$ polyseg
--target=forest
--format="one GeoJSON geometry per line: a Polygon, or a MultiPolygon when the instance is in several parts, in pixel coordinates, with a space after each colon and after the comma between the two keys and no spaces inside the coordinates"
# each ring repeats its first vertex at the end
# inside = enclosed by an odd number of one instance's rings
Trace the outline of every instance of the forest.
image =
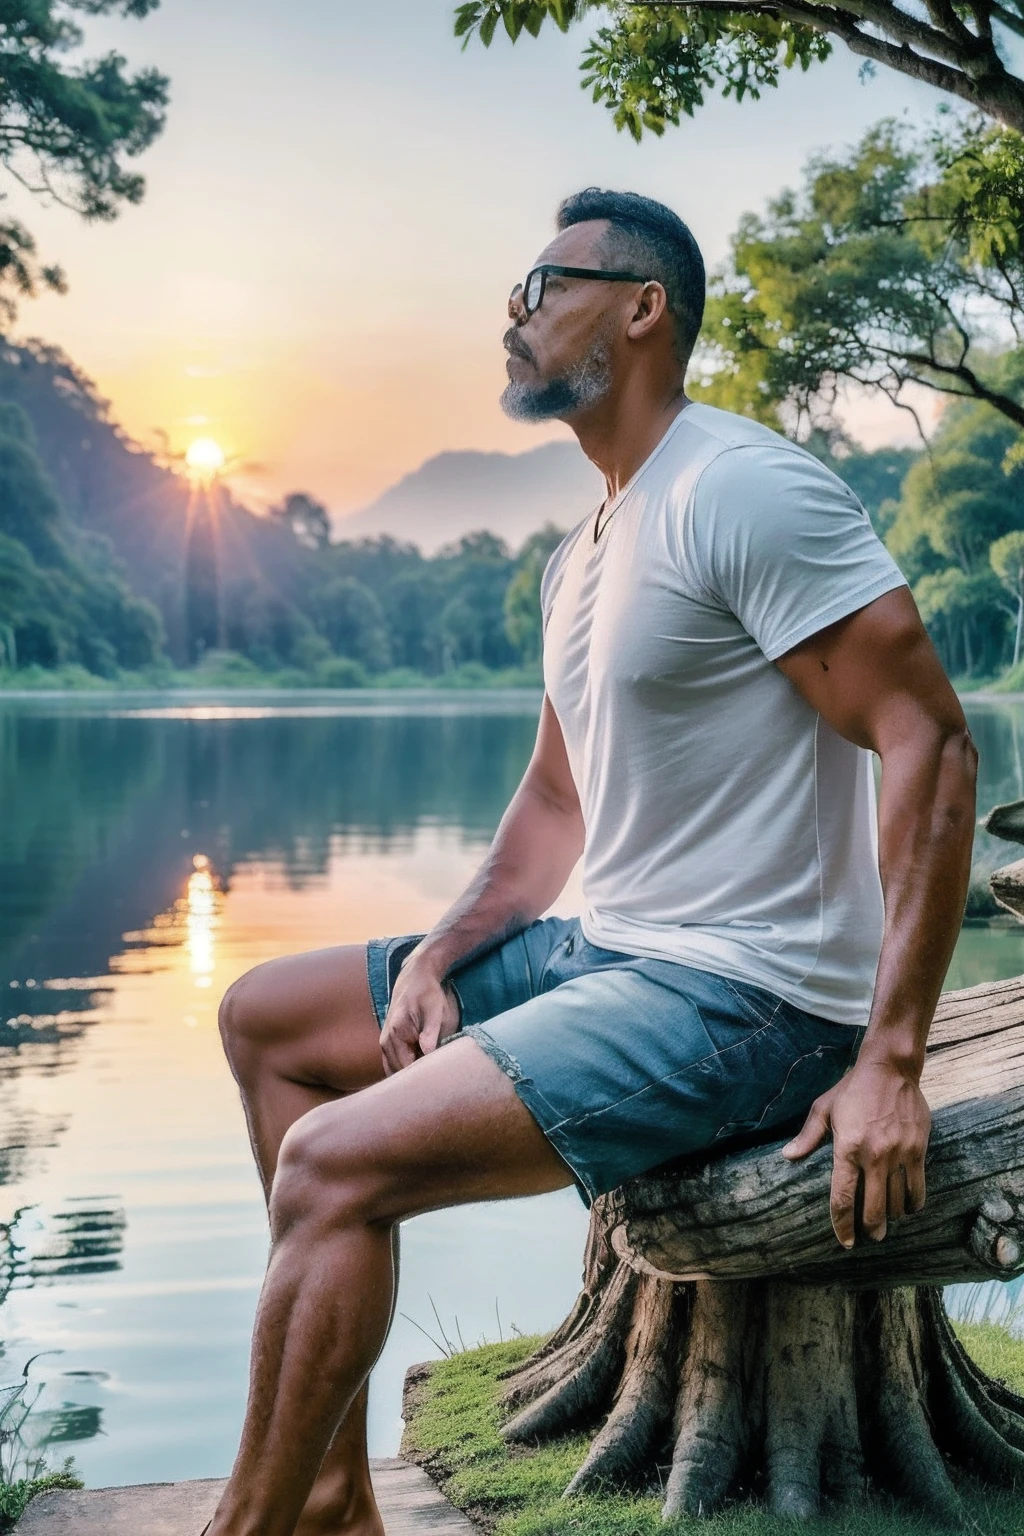
{"type": "Polygon", "coordinates": [[[372,681],[393,686],[440,678],[456,684],[538,678],[539,636],[537,597],[542,566],[561,534],[541,530],[513,555],[495,534],[480,531],[432,557],[389,538],[332,543],[326,510],[299,492],[262,517],[245,510],[223,487],[200,490],[123,436],[93,387],[64,355],[39,343],[0,349],[0,673],[7,685],[138,681],[156,685],[180,679],[220,684],[252,682],[352,687],[372,681]]]}
{"type": "MultiPolygon", "coordinates": [[[[930,81],[944,98],[933,121],[882,119],[846,148],[812,153],[800,183],[739,218],[726,258],[711,274],[705,323],[687,382],[692,397],[753,416],[804,443],[853,486],[906,577],[945,667],[960,687],[1024,687],[1024,85],[1005,63],[987,10],[976,35],[950,11],[926,28],[895,5],[885,4],[864,31],[854,12],[807,10],[812,24],[735,12],[714,29],[685,5],[644,10],[578,0],[469,0],[455,10],[455,31],[467,42],[528,41],[546,27],[571,28],[602,11],[607,17],[581,55],[582,84],[633,138],[660,133],[698,111],[714,89],[741,99],[778,86],[786,68],[815,66],[841,43],[877,65],[930,81]],[[917,422],[916,446],[865,451],[844,428],[844,400],[882,396],[917,422]],[[942,72],[919,53],[941,45],[942,72]],[[942,404],[926,432],[922,403],[942,404]]],[[[538,683],[540,574],[561,530],[545,527],[511,550],[480,508],[480,530],[431,555],[390,537],[344,540],[326,508],[301,487],[258,517],[221,484],[204,490],[189,483],[176,464],[129,439],[90,380],[55,346],[11,339],[19,309],[38,292],[67,286],[62,269],[39,258],[32,232],[8,217],[0,220],[0,687],[266,683],[341,687],[538,683]]],[[[0,113],[0,152],[15,156],[30,127],[36,192],[60,181],[63,198],[87,220],[108,220],[143,197],[145,181],[130,165],[162,132],[169,81],[153,69],[129,76],[115,54],[83,73],[64,56],[81,31],[74,14],[150,15],[156,0],[49,0],[41,7],[13,7],[21,18],[0,66],[11,111],[0,113]]],[[[1001,8],[998,21],[1013,31],[1013,9],[1001,8]]]]}
{"type": "MultiPolygon", "coordinates": [[[[430,556],[390,537],[346,541],[332,536],[328,512],[313,498],[297,491],[261,517],[246,510],[224,488],[203,492],[125,437],[91,384],[62,353],[38,343],[0,349],[0,679],[6,687],[111,683],[271,684],[326,687],[522,684],[539,682],[541,573],[563,530],[545,527],[512,552],[495,532],[480,531],[430,556]]],[[[966,684],[1003,678],[1021,661],[1021,610],[1024,587],[1024,469],[1014,461],[1017,426],[983,401],[951,402],[926,447],[861,450],[836,427],[805,433],[805,443],[854,488],[905,575],[949,674],[966,684]]],[[[695,395],[715,401],[722,387],[715,379],[695,395]]],[[[1010,353],[1001,365],[1010,374],[1017,358],[1010,353]]]]}

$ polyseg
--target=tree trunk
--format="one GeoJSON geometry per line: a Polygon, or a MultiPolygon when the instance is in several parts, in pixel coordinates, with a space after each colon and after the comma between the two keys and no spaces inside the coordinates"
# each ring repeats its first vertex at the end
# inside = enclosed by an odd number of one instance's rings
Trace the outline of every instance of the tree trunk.
{"type": "Polygon", "coordinates": [[[943,995],[933,1024],[922,1085],[933,1111],[926,1209],[894,1224],[880,1245],[861,1239],[849,1253],[838,1246],[829,1221],[830,1147],[793,1166],[764,1145],[705,1162],[689,1158],[630,1182],[594,1203],[581,1294],[571,1315],[537,1353],[510,1376],[504,1402],[513,1415],[502,1431],[509,1441],[530,1442],[586,1425],[597,1429],[587,1457],[566,1493],[603,1486],[665,1489],[665,1514],[710,1514],[733,1495],[754,1493],[776,1513],[803,1517],[860,1500],[871,1487],[899,1494],[936,1523],[955,1525],[964,1519],[951,1467],[1024,1492],[1024,1400],[985,1376],[966,1355],[950,1328],[939,1287],[946,1282],[1024,1274],[1024,977],[943,995]]]}

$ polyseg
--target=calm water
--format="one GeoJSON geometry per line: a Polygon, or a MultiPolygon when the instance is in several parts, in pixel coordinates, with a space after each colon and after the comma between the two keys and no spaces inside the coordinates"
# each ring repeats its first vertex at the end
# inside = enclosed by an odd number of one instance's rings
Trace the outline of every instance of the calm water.
{"type": "MultiPolygon", "coordinates": [[[[223,1475],[230,1465],[242,1413],[251,1321],[266,1254],[266,1221],[235,1091],[218,1047],[216,1003],[231,980],[271,955],[428,927],[474,870],[529,756],[537,712],[532,697],[455,700],[210,705],[46,700],[0,703],[0,1213],[11,1233],[0,1262],[0,1382],[13,1380],[33,1354],[32,1380],[42,1391],[28,1426],[58,1456],[71,1453],[89,1485],[223,1475]]],[[[410,1362],[440,1353],[425,1333],[470,1342],[554,1326],[575,1297],[587,1219],[575,1192],[431,1215],[405,1225],[399,1315],[372,1384],[371,1452],[384,1455],[398,1447],[401,1379],[410,1362]]],[[[983,757],[980,807],[1024,795],[1024,705],[970,705],[968,714],[983,757]]],[[[953,987],[1024,972],[1024,927],[965,929],[946,984],[953,987]]],[[[1015,852],[979,834],[978,867],[1009,861],[1015,852]]],[[[557,910],[575,910],[572,889],[557,910]]]]}

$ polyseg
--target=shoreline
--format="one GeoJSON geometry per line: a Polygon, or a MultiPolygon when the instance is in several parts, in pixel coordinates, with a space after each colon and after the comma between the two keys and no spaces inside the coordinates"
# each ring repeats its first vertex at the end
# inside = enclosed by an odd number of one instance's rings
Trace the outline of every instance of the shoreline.
{"type": "Polygon", "coordinates": [[[959,698],[984,703],[999,703],[1006,702],[1017,703],[1024,702],[1024,691],[994,692],[990,690],[980,689],[976,691],[957,691],[959,698]]]}
{"type": "MultiPolygon", "coordinates": [[[[541,700],[544,691],[542,684],[448,685],[438,683],[405,687],[357,687],[353,688],[260,686],[225,684],[214,686],[129,686],[0,688],[0,706],[7,701],[22,703],[39,700],[108,702],[114,700],[130,703],[164,701],[170,704],[221,704],[233,702],[260,704],[312,703],[405,702],[460,699],[477,701],[486,699],[541,700]]],[[[983,690],[956,690],[958,698],[965,702],[991,704],[1024,702],[1024,690],[1002,693],[983,690]]]]}
{"type": "Polygon", "coordinates": [[[373,688],[305,688],[255,687],[226,685],[218,687],[72,688],[0,689],[0,707],[5,701],[24,702],[45,701],[150,702],[216,704],[233,702],[259,704],[317,703],[402,702],[433,700],[446,703],[461,699],[541,700],[544,690],[540,685],[520,686],[373,688]]]}

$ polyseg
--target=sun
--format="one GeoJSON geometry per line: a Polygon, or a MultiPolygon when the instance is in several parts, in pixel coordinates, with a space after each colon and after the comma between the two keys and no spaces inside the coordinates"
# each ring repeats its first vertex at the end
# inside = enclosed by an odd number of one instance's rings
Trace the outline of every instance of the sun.
{"type": "Polygon", "coordinates": [[[211,482],[224,467],[226,460],[224,452],[220,446],[213,438],[201,437],[194,440],[187,449],[185,456],[185,462],[192,479],[201,482],[211,482]]]}

